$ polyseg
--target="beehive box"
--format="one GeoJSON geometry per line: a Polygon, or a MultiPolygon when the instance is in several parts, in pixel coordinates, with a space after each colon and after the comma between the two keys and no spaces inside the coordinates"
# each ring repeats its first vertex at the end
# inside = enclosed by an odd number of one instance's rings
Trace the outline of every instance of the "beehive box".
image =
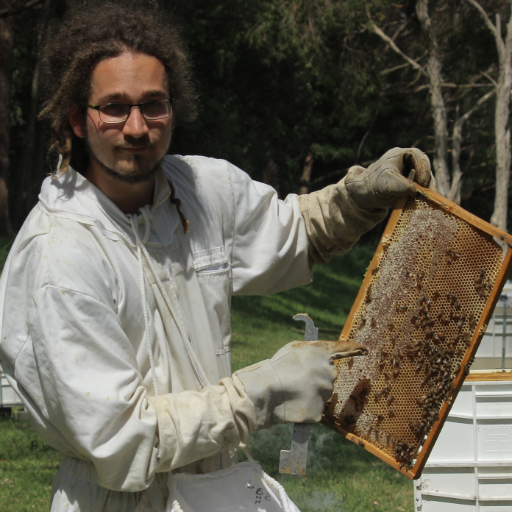
{"type": "Polygon", "coordinates": [[[512,371],[472,371],[464,383],[451,409],[446,422],[419,480],[414,483],[415,507],[416,512],[457,512],[461,511],[512,512],[512,371]]]}
{"type": "Polygon", "coordinates": [[[19,405],[22,405],[21,399],[19,397],[12,387],[10,386],[4,373],[0,365],[0,408],[8,408],[19,405]]]}
{"type": "Polygon", "coordinates": [[[403,200],[395,207],[340,338],[362,344],[370,350],[367,356],[343,360],[338,363],[339,375],[335,383],[333,395],[326,409],[324,423],[365,448],[412,479],[418,478],[470,366],[511,266],[512,237],[472,215],[433,191],[419,187],[418,198],[403,200]]]}

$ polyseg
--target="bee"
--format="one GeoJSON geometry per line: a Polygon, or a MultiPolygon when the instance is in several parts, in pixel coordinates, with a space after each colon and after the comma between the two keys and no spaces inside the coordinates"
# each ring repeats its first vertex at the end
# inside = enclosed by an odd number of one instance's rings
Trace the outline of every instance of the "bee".
{"type": "Polygon", "coordinates": [[[395,397],[393,396],[395,395],[389,395],[386,400],[387,407],[391,406],[390,405],[393,401],[395,397]]]}
{"type": "Polygon", "coordinates": [[[440,294],[440,292],[436,290],[436,291],[433,292],[432,296],[433,300],[437,300],[439,298],[440,294]]]}
{"type": "Polygon", "coordinates": [[[390,379],[390,377],[388,373],[387,372],[383,372],[383,377],[384,375],[385,379],[389,381],[390,379]]]}
{"type": "Polygon", "coordinates": [[[347,426],[351,426],[355,424],[356,422],[354,415],[348,415],[344,417],[343,423],[347,426]]]}
{"type": "Polygon", "coordinates": [[[377,266],[371,269],[371,271],[372,275],[376,275],[379,270],[379,266],[377,266]]]}
{"type": "Polygon", "coordinates": [[[359,391],[358,397],[364,400],[364,399],[368,393],[368,389],[364,387],[363,387],[360,392],[359,391]]]}
{"type": "Polygon", "coordinates": [[[374,319],[376,318],[372,318],[371,321],[371,326],[372,328],[376,328],[377,324],[376,320],[374,319]]]}
{"type": "Polygon", "coordinates": [[[365,299],[365,303],[370,303],[372,299],[371,296],[371,289],[372,285],[369,285],[366,292],[365,299]]]}
{"type": "Polygon", "coordinates": [[[380,422],[384,420],[384,416],[380,414],[376,416],[377,423],[378,422],[380,422]]]}
{"type": "Polygon", "coordinates": [[[358,328],[359,330],[363,328],[366,324],[366,319],[365,317],[361,317],[361,320],[358,328]]]}

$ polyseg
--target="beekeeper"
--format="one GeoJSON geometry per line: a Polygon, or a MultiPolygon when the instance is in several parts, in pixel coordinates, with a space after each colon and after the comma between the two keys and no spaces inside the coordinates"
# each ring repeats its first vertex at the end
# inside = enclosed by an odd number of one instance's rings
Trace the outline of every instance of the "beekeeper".
{"type": "Polygon", "coordinates": [[[188,61],[176,31],[157,12],[107,4],[93,10],[72,12],[49,41],[45,53],[47,101],[41,115],[51,126],[50,153],[60,156],[56,173],[43,182],[38,202],[18,234],[2,274],[0,302],[2,313],[0,356],[3,369],[28,410],[33,424],[43,440],[65,454],[52,486],[51,511],[111,512],[190,510],[240,510],[243,502],[265,497],[258,510],[297,510],[277,483],[265,475],[253,461],[236,465],[236,450],[246,445],[252,432],[281,422],[318,422],[336,376],[332,359],[366,353],[361,346],[329,342],[287,344],[273,358],[230,374],[230,303],[232,294],[269,294],[311,282],[311,266],[351,247],[360,235],[380,221],[397,197],[413,194],[416,186],[402,175],[414,167],[419,184],[429,185],[431,164],[419,150],[394,148],[368,169],[354,166],[340,183],[311,194],[279,200],[273,188],[257,182],[228,162],[195,156],[166,156],[175,122],[191,117],[194,96],[190,86],[188,61]]]}

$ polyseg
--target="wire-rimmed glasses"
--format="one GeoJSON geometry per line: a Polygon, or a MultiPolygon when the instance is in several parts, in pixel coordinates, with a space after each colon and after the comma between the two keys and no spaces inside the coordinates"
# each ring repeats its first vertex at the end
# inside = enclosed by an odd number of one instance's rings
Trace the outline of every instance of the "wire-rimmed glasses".
{"type": "Polygon", "coordinates": [[[121,123],[127,120],[133,107],[138,107],[144,119],[152,121],[166,118],[170,115],[171,109],[171,100],[167,99],[153,99],[137,104],[115,103],[109,103],[98,105],[86,105],[90,108],[98,111],[100,119],[103,123],[112,124],[121,123]]]}

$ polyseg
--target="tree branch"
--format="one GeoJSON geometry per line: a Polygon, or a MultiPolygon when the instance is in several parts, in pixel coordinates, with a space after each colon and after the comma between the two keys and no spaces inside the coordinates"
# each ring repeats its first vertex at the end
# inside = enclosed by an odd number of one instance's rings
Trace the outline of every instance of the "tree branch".
{"type": "Polygon", "coordinates": [[[491,22],[491,21],[487,14],[480,4],[475,0],[465,0],[469,3],[475,7],[480,13],[484,21],[493,34],[496,39],[502,35],[498,33],[496,26],[491,22]]]}
{"type": "Polygon", "coordinates": [[[464,123],[483,103],[487,101],[494,95],[496,91],[492,90],[487,93],[479,99],[475,105],[456,121],[455,125],[464,123]]]}
{"type": "Polygon", "coordinates": [[[428,76],[424,68],[417,62],[402,52],[391,38],[383,32],[383,30],[379,27],[370,19],[370,30],[376,34],[387,43],[388,43],[391,48],[405,60],[414,68],[421,72],[424,76],[428,78],[428,76]]]}
{"type": "Polygon", "coordinates": [[[493,85],[495,87],[497,87],[497,84],[495,80],[486,72],[482,72],[482,75],[488,79],[493,85]]]}

